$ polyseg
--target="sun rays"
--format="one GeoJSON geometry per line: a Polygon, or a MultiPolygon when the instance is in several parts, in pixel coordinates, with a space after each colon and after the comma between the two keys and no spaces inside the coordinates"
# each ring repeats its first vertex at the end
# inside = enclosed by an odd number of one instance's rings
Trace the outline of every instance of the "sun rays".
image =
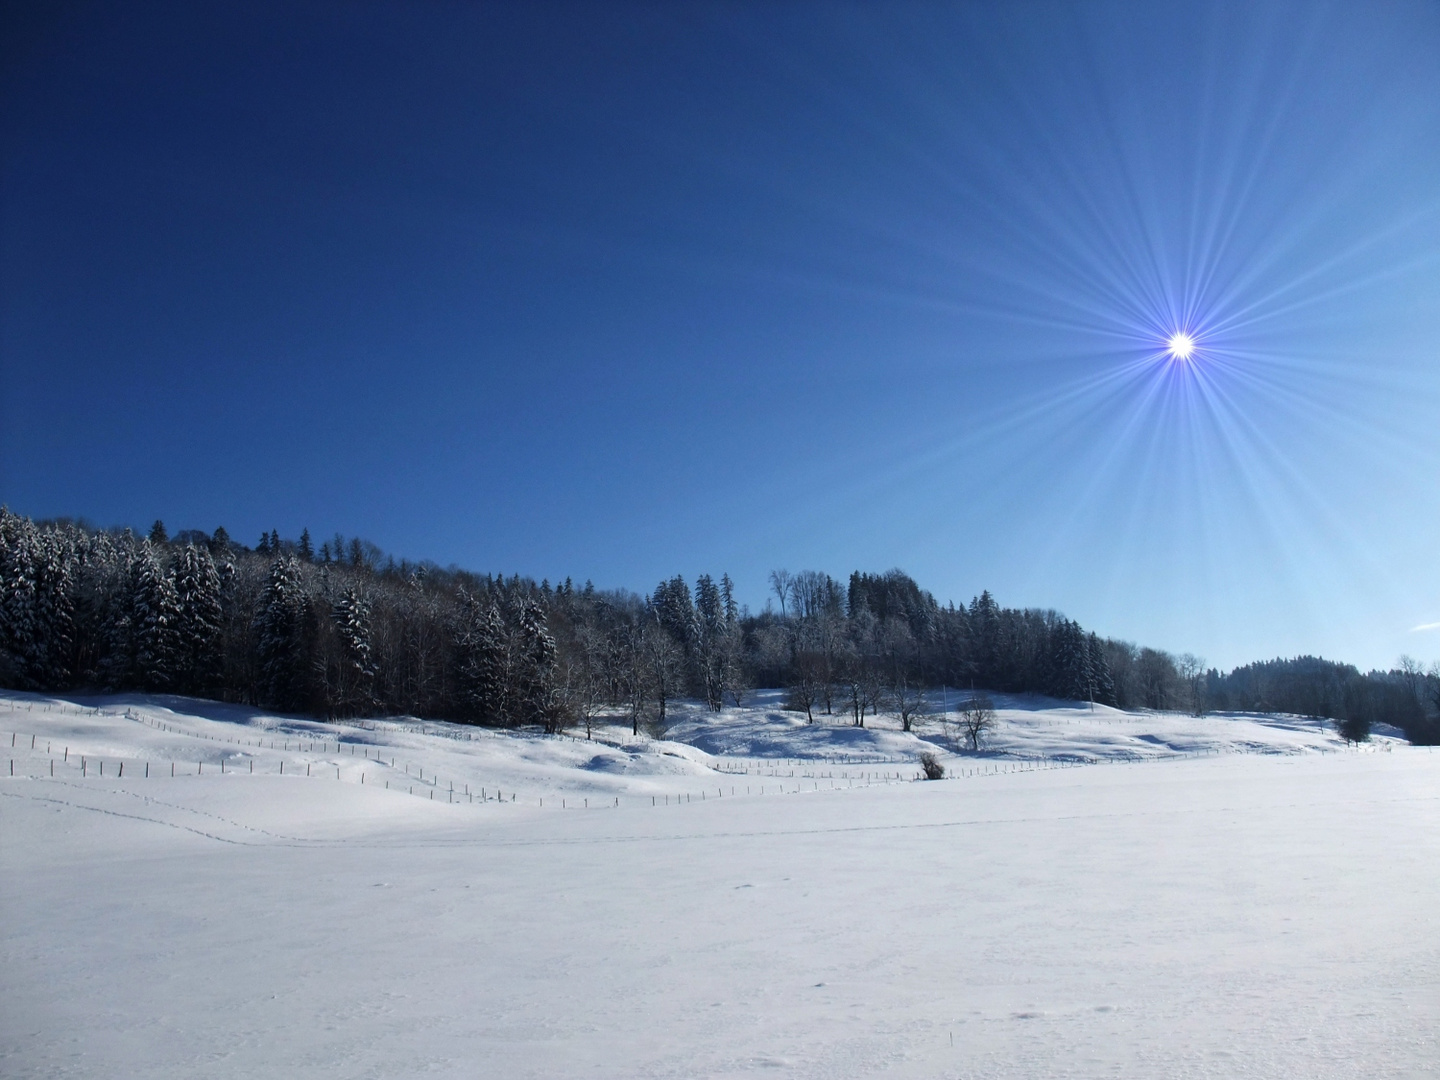
{"type": "Polygon", "coordinates": [[[1196,344],[1192,336],[1184,331],[1176,331],[1166,341],[1167,350],[1172,357],[1180,361],[1189,361],[1194,353],[1196,344]]]}

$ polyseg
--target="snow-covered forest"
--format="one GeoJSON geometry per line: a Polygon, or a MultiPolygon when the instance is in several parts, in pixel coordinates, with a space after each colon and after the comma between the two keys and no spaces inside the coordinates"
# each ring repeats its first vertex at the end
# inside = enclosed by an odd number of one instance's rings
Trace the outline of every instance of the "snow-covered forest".
{"type": "Polygon", "coordinates": [[[758,614],[738,605],[728,575],[670,578],[644,594],[395,561],[361,539],[262,536],[252,549],[220,530],[169,535],[158,521],[146,536],[66,522],[37,523],[0,508],[0,684],[24,690],[139,690],[174,692],[333,718],[381,713],[413,715],[501,727],[538,726],[549,732],[590,725],[598,710],[622,708],[633,729],[664,733],[671,701],[695,697],[717,710],[760,688],[785,687],[789,707],[815,719],[860,725],[883,710],[908,721],[925,708],[925,691],[939,687],[1025,693],[1152,710],[1285,712],[1335,719],[1346,736],[1362,740],[1377,722],[1400,727],[1413,742],[1440,742],[1440,670],[1404,658],[1394,671],[1363,674],[1351,666],[1308,657],[1251,664],[1223,675],[1196,658],[1097,636],[1052,610],[1002,608],[986,591],[966,605],[942,604],[902,572],[853,573],[845,584],[823,572],[771,573],[772,602],[758,614]]]}

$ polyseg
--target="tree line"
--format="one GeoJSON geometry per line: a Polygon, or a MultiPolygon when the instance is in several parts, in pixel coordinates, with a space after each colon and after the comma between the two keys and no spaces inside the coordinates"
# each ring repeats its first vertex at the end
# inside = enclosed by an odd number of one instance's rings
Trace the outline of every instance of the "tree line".
{"type": "Polygon", "coordinates": [[[675,699],[699,699],[716,711],[761,687],[785,687],[788,705],[808,718],[863,725],[880,712],[893,713],[907,730],[925,713],[926,692],[940,687],[1048,695],[1127,708],[1295,712],[1340,720],[1348,737],[1362,738],[1374,722],[1401,726],[1414,741],[1436,741],[1440,672],[1408,661],[1394,672],[1369,672],[1310,658],[1250,665],[1222,675],[1196,659],[1098,636],[1052,610],[1002,608],[987,591],[966,605],[942,604],[901,571],[853,574],[843,583],[821,571],[771,573],[772,602],[756,614],[737,603],[729,575],[667,578],[647,594],[486,574],[390,558],[371,543],[338,535],[315,544],[307,529],[294,541],[267,532],[250,548],[224,531],[169,534],[160,521],[145,536],[66,521],[36,523],[0,507],[0,684],[28,690],[138,690],[196,695],[327,717],[404,713],[498,727],[591,728],[599,712],[621,710],[634,732],[664,733],[675,699]]]}

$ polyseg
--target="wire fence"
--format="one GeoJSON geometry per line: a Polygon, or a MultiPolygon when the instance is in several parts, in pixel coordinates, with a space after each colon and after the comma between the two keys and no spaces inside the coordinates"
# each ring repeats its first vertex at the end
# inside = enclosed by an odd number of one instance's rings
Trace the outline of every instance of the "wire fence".
{"type": "MultiPolygon", "coordinates": [[[[926,777],[916,761],[906,759],[862,760],[840,756],[823,759],[723,759],[715,762],[712,778],[689,791],[648,792],[638,794],[556,793],[522,796],[518,791],[444,778],[421,766],[389,757],[336,740],[325,741],[224,739],[195,732],[179,732],[203,740],[287,752],[293,743],[294,753],[317,752],[351,756],[352,763],[258,757],[240,750],[229,756],[153,759],[83,753],[40,732],[11,731],[8,778],[129,781],[178,780],[208,776],[267,776],[322,779],[373,787],[454,805],[506,803],[564,810],[634,806],[669,807],[727,798],[848,790],[921,781],[926,777]]],[[[1207,747],[1186,752],[1110,756],[1096,759],[1069,759],[1054,757],[959,758],[949,761],[943,780],[954,781],[1108,765],[1138,765],[1245,754],[1272,754],[1272,748],[1207,747]]],[[[1307,752],[1326,755],[1389,752],[1389,744],[1379,747],[1310,747],[1307,752]]],[[[171,727],[156,719],[122,713],[111,714],[168,731],[171,727]]]]}
{"type": "MultiPolygon", "coordinates": [[[[9,777],[127,780],[178,779],[211,775],[329,779],[454,804],[510,803],[564,809],[632,806],[673,806],[733,797],[844,790],[925,780],[917,749],[915,757],[858,752],[820,752],[803,756],[707,755],[709,761],[688,760],[714,777],[692,777],[698,790],[617,794],[549,792],[524,796],[500,786],[445,778],[404,757],[400,747],[388,747],[353,735],[386,733],[472,742],[479,738],[557,740],[630,750],[628,743],[535,732],[478,732],[453,723],[403,720],[359,720],[342,722],[345,730],[307,731],[311,721],[282,721],[273,728],[222,735],[172,723],[129,707],[82,706],[63,702],[20,702],[10,699],[9,711],[125,720],[164,733],[209,744],[220,752],[149,759],[110,754],[74,753],[70,746],[42,732],[11,732],[11,754],[9,777]],[[287,754],[317,755],[328,760],[285,758],[287,754]],[[286,724],[304,725],[300,731],[287,730],[286,724]]],[[[955,753],[945,760],[945,780],[973,779],[1101,765],[1128,765],[1245,754],[1319,753],[1324,754],[1375,752],[1377,747],[1276,746],[1243,743],[1179,750],[1161,745],[1146,754],[1111,748],[1102,755],[1091,752],[1032,753],[1014,749],[955,753]]]]}

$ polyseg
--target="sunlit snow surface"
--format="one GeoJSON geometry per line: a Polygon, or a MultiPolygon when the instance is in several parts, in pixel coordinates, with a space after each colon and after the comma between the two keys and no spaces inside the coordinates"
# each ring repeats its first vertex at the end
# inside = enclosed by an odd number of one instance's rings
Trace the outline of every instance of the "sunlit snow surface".
{"type": "Polygon", "coordinates": [[[885,718],[855,729],[836,715],[809,726],[769,696],[718,717],[684,705],[665,744],[606,727],[602,742],[499,734],[407,721],[327,725],[183,699],[110,698],[67,702],[10,694],[0,699],[0,726],[16,775],[0,775],[0,1073],[8,1077],[734,1077],[1426,1077],[1440,1054],[1440,755],[1388,739],[1348,751],[1321,724],[1295,719],[1137,715],[1041,700],[997,699],[1001,722],[985,755],[944,755],[950,779],[914,783],[919,742],[885,718]]]}

